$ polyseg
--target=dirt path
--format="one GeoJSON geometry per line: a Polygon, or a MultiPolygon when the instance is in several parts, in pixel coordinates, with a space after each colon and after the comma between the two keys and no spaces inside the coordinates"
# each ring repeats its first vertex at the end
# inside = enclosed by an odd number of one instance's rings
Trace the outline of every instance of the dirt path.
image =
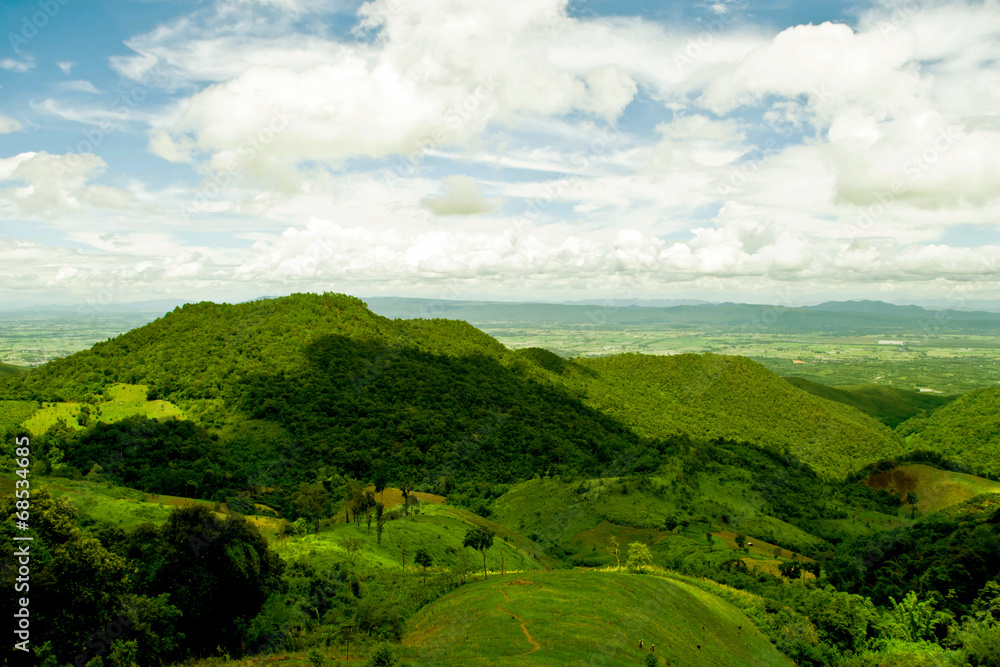
{"type": "Polygon", "coordinates": [[[525,619],[511,612],[501,608],[501,604],[509,602],[507,595],[501,587],[497,586],[498,589],[504,597],[504,603],[498,603],[496,608],[502,612],[508,614],[520,622],[520,626],[525,635],[528,642],[532,644],[532,649],[520,655],[527,655],[535,652],[540,649],[540,645],[531,635],[527,628],[525,619]]]}

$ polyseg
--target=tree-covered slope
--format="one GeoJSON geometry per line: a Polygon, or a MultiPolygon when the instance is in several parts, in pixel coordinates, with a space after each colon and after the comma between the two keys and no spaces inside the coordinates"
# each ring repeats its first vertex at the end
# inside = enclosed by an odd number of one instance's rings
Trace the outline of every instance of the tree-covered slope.
{"type": "MultiPolygon", "coordinates": [[[[343,295],[300,294],[234,305],[201,303],[178,308],[152,323],[74,355],[0,382],[0,399],[94,402],[113,383],[147,384],[150,399],[167,399],[222,444],[217,447],[200,438],[186,451],[157,452],[154,456],[211,462],[212,478],[148,475],[127,481],[161,491],[196,488],[200,497],[223,497],[248,486],[288,491],[301,481],[339,474],[428,484],[469,482],[508,483],[543,473],[609,475],[654,469],[686,437],[735,439],[790,452],[828,476],[838,476],[902,451],[889,430],[854,409],[801,392],[749,359],[715,355],[663,357],[632,355],[567,362],[541,349],[513,352],[467,323],[449,320],[391,320],[372,313],[361,300],[343,295]]],[[[95,463],[106,469],[161,469],[150,450],[135,444],[129,466],[117,466],[114,457],[125,457],[116,428],[79,435],[80,447],[62,445],[73,465],[85,472],[95,463]]],[[[158,428],[138,421],[127,428],[139,433],[158,428]]],[[[482,496],[490,493],[478,487],[459,492],[482,496]]]]}
{"type": "Polygon", "coordinates": [[[916,417],[901,424],[895,431],[904,438],[909,448],[915,450],[929,450],[939,452],[949,460],[980,474],[1000,475],[1000,388],[982,388],[964,394],[952,403],[924,417],[916,417]]]}
{"type": "Polygon", "coordinates": [[[529,477],[537,471],[613,471],[627,465],[640,438],[545,378],[544,372],[466,323],[443,320],[391,320],[372,314],[361,301],[342,295],[304,295],[233,305],[205,303],[184,306],[143,327],[0,384],[0,398],[93,401],[107,387],[117,381],[148,385],[151,397],[167,399],[183,407],[192,420],[223,442],[219,449],[201,437],[182,441],[164,436],[172,451],[151,451],[144,432],[162,428],[140,421],[121,429],[97,428],[78,436],[78,443],[61,443],[74,465],[86,473],[95,462],[105,469],[153,471],[127,480],[150,490],[197,488],[199,497],[224,497],[248,486],[289,490],[305,479],[342,474],[363,478],[436,483],[440,477],[498,483],[529,477]],[[159,463],[161,458],[211,462],[212,485],[202,476],[182,479],[159,463]],[[123,439],[132,445],[128,452],[119,445],[123,439]]]}
{"type": "Polygon", "coordinates": [[[620,419],[626,426],[647,437],[662,437],[682,432],[698,438],[725,438],[756,443],[778,450],[786,449],[821,473],[837,478],[863,465],[901,453],[902,447],[887,427],[855,409],[819,398],[796,388],[753,361],[742,357],[707,354],[662,356],[627,354],[608,357],[578,360],[564,369],[560,377],[583,395],[585,403],[620,419]]]}
{"type": "Polygon", "coordinates": [[[785,377],[786,381],[803,390],[825,399],[842,403],[855,408],[894,428],[903,422],[926,411],[931,411],[951,402],[955,397],[938,395],[875,384],[866,384],[854,386],[833,387],[821,384],[799,377],[785,377]]]}

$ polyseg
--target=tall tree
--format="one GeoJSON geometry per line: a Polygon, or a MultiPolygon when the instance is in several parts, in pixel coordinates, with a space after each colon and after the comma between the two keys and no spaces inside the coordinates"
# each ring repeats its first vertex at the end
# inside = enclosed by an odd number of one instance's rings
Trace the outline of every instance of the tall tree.
{"type": "Polygon", "coordinates": [[[480,551],[483,557],[484,579],[488,579],[486,564],[486,550],[492,547],[495,533],[491,530],[483,526],[476,526],[467,531],[462,545],[480,551]]]}
{"type": "Polygon", "coordinates": [[[399,487],[403,498],[404,514],[409,515],[409,505],[408,501],[410,493],[413,491],[414,485],[413,481],[405,476],[399,483],[399,487]]]}
{"type": "Polygon", "coordinates": [[[915,513],[916,505],[918,502],[918,494],[914,492],[909,492],[906,497],[906,503],[911,506],[911,519],[915,519],[915,513]]]}
{"type": "Polygon", "coordinates": [[[307,514],[313,518],[314,522],[314,532],[318,534],[319,528],[319,521],[323,515],[327,499],[327,492],[322,482],[308,483],[302,482],[299,487],[299,491],[294,494],[292,498],[292,502],[300,512],[307,514]]]}
{"type": "Polygon", "coordinates": [[[388,520],[384,510],[384,506],[381,502],[377,502],[375,506],[377,541],[379,548],[381,544],[381,539],[386,521],[388,520]]]}
{"type": "Polygon", "coordinates": [[[432,558],[428,552],[423,546],[415,552],[414,559],[415,563],[423,568],[423,583],[426,584],[426,572],[428,567],[432,566],[433,562],[432,558]]]}
{"type": "Polygon", "coordinates": [[[619,541],[616,536],[612,536],[609,541],[608,551],[616,560],[619,573],[621,570],[620,555],[621,549],[619,541]]]}

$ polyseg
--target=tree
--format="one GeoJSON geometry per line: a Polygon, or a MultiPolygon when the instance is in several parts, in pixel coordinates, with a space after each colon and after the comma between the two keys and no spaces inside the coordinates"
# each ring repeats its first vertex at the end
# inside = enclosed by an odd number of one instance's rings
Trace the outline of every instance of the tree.
{"type": "Polygon", "coordinates": [[[802,571],[801,563],[796,560],[789,561],[785,561],[779,564],[778,568],[781,575],[790,580],[799,578],[802,571]]]}
{"type": "Polygon", "coordinates": [[[369,533],[370,535],[372,519],[372,511],[374,508],[376,502],[373,493],[369,491],[365,491],[361,497],[359,509],[365,515],[368,535],[369,533]]]}
{"type": "Polygon", "coordinates": [[[348,555],[348,561],[353,565],[355,561],[357,554],[364,544],[364,540],[356,537],[348,536],[339,541],[340,546],[345,549],[348,555]]]}
{"type": "Polygon", "coordinates": [[[714,540],[713,536],[710,532],[705,534],[706,539],[708,546],[709,552],[713,552],[713,546],[714,540]]]}
{"type": "Polygon", "coordinates": [[[400,548],[401,564],[404,574],[405,572],[405,567],[409,551],[408,547],[408,543],[405,538],[400,542],[400,548]]]}
{"type": "Polygon", "coordinates": [[[645,567],[651,564],[653,560],[652,554],[649,548],[646,544],[636,541],[629,544],[627,564],[630,572],[635,573],[644,571],[645,567]]]}
{"type": "Polygon", "coordinates": [[[486,550],[492,547],[495,533],[484,526],[476,526],[467,531],[462,545],[480,551],[483,557],[484,579],[488,579],[486,564],[486,550]]]}
{"type": "Polygon", "coordinates": [[[350,509],[356,506],[364,488],[358,481],[345,476],[344,506],[345,514],[345,523],[350,523],[350,509]]]}
{"type": "Polygon", "coordinates": [[[386,644],[381,644],[375,648],[369,658],[368,665],[371,667],[392,667],[397,664],[396,658],[390,646],[386,644]]]}
{"type": "Polygon", "coordinates": [[[384,491],[388,484],[389,478],[386,470],[384,466],[380,466],[375,469],[373,481],[375,494],[382,494],[380,499],[384,504],[384,491]]]}
{"type": "Polygon", "coordinates": [[[915,518],[915,512],[916,506],[918,502],[918,494],[914,492],[909,492],[906,497],[906,503],[911,506],[911,519],[915,518]]]}
{"type": "Polygon", "coordinates": [[[377,535],[377,543],[380,548],[381,543],[381,539],[386,521],[388,520],[384,510],[384,506],[381,502],[377,502],[375,506],[376,525],[377,535]]]}
{"type": "Polygon", "coordinates": [[[294,494],[292,498],[292,502],[300,512],[310,515],[314,520],[314,532],[318,534],[319,528],[319,522],[324,512],[325,505],[327,500],[327,493],[322,482],[316,482],[312,484],[302,482],[299,487],[299,491],[294,494]]]}
{"type": "Polygon", "coordinates": [[[432,566],[433,562],[432,558],[425,548],[421,547],[415,552],[414,559],[415,563],[423,568],[423,581],[426,585],[426,572],[428,567],[432,566]]]}
{"type": "Polygon", "coordinates": [[[747,543],[745,535],[741,534],[737,534],[735,538],[735,542],[738,549],[744,551],[748,551],[747,547],[747,543]]]}
{"type": "Polygon", "coordinates": [[[409,511],[408,500],[410,494],[413,490],[414,485],[412,480],[405,478],[399,482],[399,487],[402,495],[404,508],[404,513],[408,515],[409,511]]]}
{"type": "Polygon", "coordinates": [[[202,505],[173,510],[159,534],[163,562],[153,576],[151,592],[155,595],[169,593],[171,603],[183,611],[183,617],[177,624],[194,656],[208,655],[219,646],[237,651],[244,639],[245,628],[259,612],[270,594],[280,589],[284,563],[269,547],[256,527],[238,514],[220,518],[202,505]]]}
{"type": "Polygon", "coordinates": [[[619,572],[621,571],[620,554],[620,544],[616,536],[612,536],[609,541],[608,551],[615,558],[619,572]]]}

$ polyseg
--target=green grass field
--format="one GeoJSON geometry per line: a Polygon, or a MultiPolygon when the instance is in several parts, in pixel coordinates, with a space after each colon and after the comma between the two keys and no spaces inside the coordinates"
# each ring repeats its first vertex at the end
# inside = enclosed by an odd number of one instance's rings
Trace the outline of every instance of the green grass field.
{"type": "MultiPolygon", "coordinates": [[[[412,556],[419,547],[426,549],[434,563],[428,574],[434,574],[445,569],[455,571],[465,568],[472,574],[478,571],[481,576],[483,563],[479,553],[463,548],[462,542],[467,531],[472,525],[485,525],[496,532],[494,546],[487,553],[487,570],[492,571],[528,571],[554,565],[553,559],[545,555],[538,545],[508,529],[463,510],[446,506],[428,504],[423,506],[419,515],[400,518],[386,523],[380,548],[377,543],[376,525],[373,521],[370,533],[363,519],[360,527],[353,524],[335,523],[326,525],[319,533],[273,541],[272,545],[276,552],[288,561],[302,560],[321,570],[335,562],[347,559],[347,553],[340,542],[348,537],[360,538],[365,542],[356,557],[356,564],[363,569],[387,569],[403,570],[402,551],[407,550],[406,571],[416,572],[412,556]]],[[[254,517],[256,524],[272,524],[274,520],[254,517]]],[[[274,533],[265,526],[262,531],[267,535],[274,533]]]]}
{"type": "Polygon", "coordinates": [[[134,415],[141,415],[152,418],[164,418],[175,417],[184,420],[185,414],[181,409],[167,401],[162,400],[146,401],[148,387],[144,385],[115,384],[108,389],[102,400],[92,404],[74,402],[42,403],[41,407],[22,423],[23,427],[36,436],[42,434],[60,421],[77,431],[86,428],[79,423],[79,418],[84,407],[90,410],[87,426],[97,423],[112,423],[134,415]]]}
{"type": "Polygon", "coordinates": [[[402,659],[418,665],[495,665],[499,667],[585,665],[640,666],[653,644],[661,665],[698,666],[792,665],[791,661],[779,653],[736,606],[692,585],[660,576],[561,570],[499,576],[464,586],[422,609],[412,620],[410,629],[403,641],[402,659]]]}

